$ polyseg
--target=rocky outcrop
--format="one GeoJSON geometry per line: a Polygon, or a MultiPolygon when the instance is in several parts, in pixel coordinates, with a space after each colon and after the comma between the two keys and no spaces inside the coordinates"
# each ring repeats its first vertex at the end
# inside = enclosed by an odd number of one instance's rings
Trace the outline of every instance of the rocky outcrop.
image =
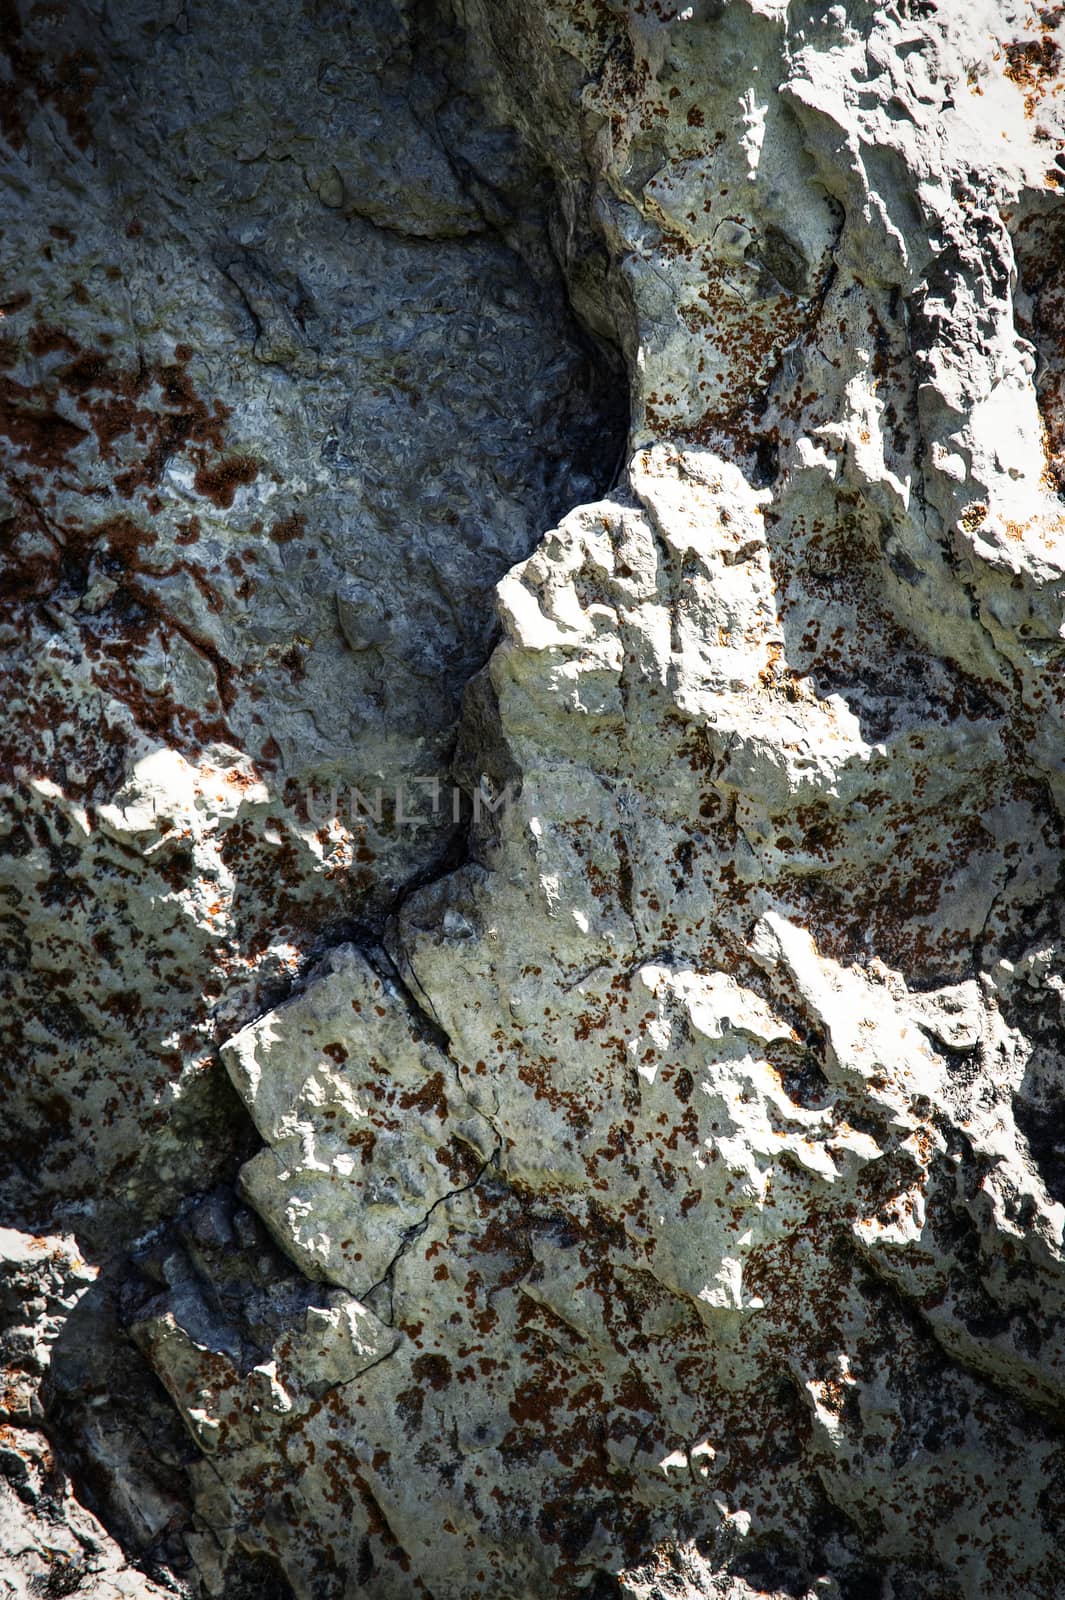
{"type": "Polygon", "coordinates": [[[8,443],[15,1006],[33,1057],[9,1075],[12,1221],[73,1230],[101,1279],[68,1301],[38,1409],[80,1492],[147,1576],[197,1593],[508,1600],[557,1594],[1053,1600],[1060,1592],[1065,1204],[1061,992],[1063,550],[1058,313],[1061,40],[1058,8],[912,6],[465,1],[453,12],[399,3],[278,18],[102,18],[107,57],[60,64],[42,11],[11,36],[27,119],[9,118],[18,227],[46,258],[42,286],[12,291],[4,427],[8,443]],[[632,411],[627,451],[616,430],[621,387],[632,411]],[[43,1171],[25,1152],[49,1128],[43,1171]],[[129,1394],[147,1443],[132,1450],[129,1394]],[[236,107],[233,62],[252,63],[236,107]]]}

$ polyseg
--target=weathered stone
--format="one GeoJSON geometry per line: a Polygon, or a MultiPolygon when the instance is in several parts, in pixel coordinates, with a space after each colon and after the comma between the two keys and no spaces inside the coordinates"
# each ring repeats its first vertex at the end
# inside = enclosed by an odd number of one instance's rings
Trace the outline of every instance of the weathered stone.
{"type": "Polygon", "coordinates": [[[26,1066],[11,1080],[8,1113],[16,1140],[49,1129],[42,1164],[27,1184],[11,1169],[20,1214],[108,1236],[163,1219],[192,1187],[210,1185],[234,1158],[233,1111],[212,1048],[316,957],[338,923],[380,921],[403,883],[445,859],[459,832],[450,806],[412,827],[394,817],[404,789],[445,777],[462,688],[492,648],[492,586],[556,514],[606,481],[617,460],[622,394],[570,315],[549,252],[500,237],[508,187],[523,193],[525,235],[544,231],[535,169],[451,79],[462,71],[461,43],[419,8],[382,4],[256,18],[235,6],[166,16],[134,5],[98,18],[90,4],[53,13],[9,7],[10,151],[4,245],[3,445],[6,466],[4,637],[8,690],[4,739],[6,875],[16,914],[4,938],[13,980],[7,1051],[26,1066]],[[488,160],[498,216],[485,214],[475,176],[488,160]],[[465,128],[446,146],[435,125],[457,117],[465,128]]]}
{"type": "Polygon", "coordinates": [[[49,1370],[54,1342],[96,1278],[96,1271],[81,1260],[72,1238],[28,1235],[0,1226],[0,1548],[3,1552],[0,1591],[12,1600],[89,1591],[105,1600],[144,1600],[167,1593],[128,1565],[123,1553],[93,1515],[80,1504],[44,1430],[45,1412],[39,1392],[49,1370]]]}
{"type": "MultiPolygon", "coordinates": [[[[108,21],[109,61],[50,78],[35,12],[11,57],[37,94],[26,129],[11,119],[17,243],[37,237],[42,194],[79,217],[78,241],[49,243],[42,318],[10,349],[14,730],[48,715],[52,742],[19,752],[19,1008],[39,1049],[33,1074],[9,1080],[15,1132],[51,1116],[53,1163],[12,1186],[12,1207],[79,1220],[111,1287],[18,1310],[29,1360],[64,1327],[41,1414],[63,1421],[71,1463],[106,1462],[99,1505],[125,1543],[195,1594],[513,1600],[574,1595],[1056,1600],[1064,1590],[1065,1234],[1062,1049],[1062,357],[1056,277],[1064,141],[1061,8],[638,0],[466,0],[441,8],[383,3],[314,14],[108,21]],[[169,1479],[87,1437],[88,1395],[116,1392],[89,1350],[135,1339],[186,1429],[180,1448],[150,1413],[169,1479]],[[107,236],[87,204],[100,188],[146,216],[120,261],[128,313],[93,275],[107,236]],[[562,283],[586,329],[621,350],[633,410],[623,473],[605,379],[562,311],[562,283]],[[333,812],[422,779],[420,826],[333,812]],[[135,84],[136,117],[119,117],[119,79],[135,84]],[[187,358],[176,350],[179,313],[197,330],[187,358]],[[122,504],[90,528],[84,504],[122,504]]],[[[43,1402],[22,1383],[10,1404],[27,1430],[43,1402]]]]}

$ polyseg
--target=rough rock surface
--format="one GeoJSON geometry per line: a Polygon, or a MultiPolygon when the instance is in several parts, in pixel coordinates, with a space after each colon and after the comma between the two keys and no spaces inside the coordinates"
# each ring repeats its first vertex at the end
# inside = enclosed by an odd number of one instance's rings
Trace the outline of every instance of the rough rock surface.
{"type": "Polygon", "coordinates": [[[417,781],[445,776],[461,689],[491,648],[493,585],[556,515],[612,476],[619,450],[613,393],[571,319],[536,216],[536,178],[448,76],[456,43],[415,9],[387,4],[276,12],[250,26],[244,9],[63,8],[10,11],[2,426],[6,458],[4,638],[9,686],[3,758],[18,792],[9,835],[13,1054],[32,1057],[11,1109],[28,1129],[48,1120],[47,1150],[26,1174],[24,1205],[105,1234],[137,1207],[141,1226],[161,1218],[233,1153],[216,1113],[212,1048],[341,924],[375,923],[413,876],[437,869],[456,841],[451,807],[432,812],[417,781]],[[405,784],[427,820],[421,829],[395,821],[396,788],[405,784]],[[351,827],[356,791],[372,812],[382,789],[380,826],[351,827]],[[507,186],[530,192],[528,213],[509,227],[507,186]]]}
{"type": "Polygon", "coordinates": [[[121,1550],[72,1493],[70,1482],[45,1433],[40,1383],[47,1375],[56,1341],[97,1277],[96,1270],[82,1261],[72,1238],[31,1236],[0,1227],[0,1380],[4,1384],[0,1404],[0,1474],[4,1480],[0,1503],[0,1547],[4,1555],[0,1589],[5,1597],[59,1596],[88,1590],[106,1600],[144,1600],[167,1592],[128,1567],[121,1550]]]}
{"type": "Polygon", "coordinates": [[[38,1285],[11,1246],[13,1391],[8,1549],[43,1550],[53,1521],[72,1552],[84,1512],[67,1485],[45,1492],[45,1434],[132,1566],[98,1528],[84,1536],[116,1592],[456,1600],[785,1596],[850,1600],[1058,1600],[1065,1591],[1065,1183],[1062,874],[1065,539],[1062,8],[995,0],[801,5],[780,0],[473,0],[203,11],[9,9],[2,432],[9,458],[5,580],[13,1035],[4,1066],[11,1224],[71,1232],[99,1275],[84,1293],[67,1241],[38,1285]],[[381,784],[395,797],[375,821],[335,802],[381,784]]]}

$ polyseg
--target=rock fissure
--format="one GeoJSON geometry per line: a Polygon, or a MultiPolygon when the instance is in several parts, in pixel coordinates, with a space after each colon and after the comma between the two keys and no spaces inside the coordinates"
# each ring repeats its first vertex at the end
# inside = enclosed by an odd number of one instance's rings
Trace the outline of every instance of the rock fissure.
{"type": "Polygon", "coordinates": [[[390,1324],[394,1315],[394,1308],[392,1303],[395,1272],[416,1241],[424,1235],[436,1210],[461,1195],[475,1188],[481,1181],[489,1167],[498,1162],[500,1152],[498,1147],[482,1165],[470,1182],[439,1197],[421,1219],[405,1229],[400,1244],[388,1263],[382,1277],[372,1284],[362,1297],[368,1304],[380,1288],[387,1286],[389,1291],[390,1315],[387,1320],[390,1324]]]}

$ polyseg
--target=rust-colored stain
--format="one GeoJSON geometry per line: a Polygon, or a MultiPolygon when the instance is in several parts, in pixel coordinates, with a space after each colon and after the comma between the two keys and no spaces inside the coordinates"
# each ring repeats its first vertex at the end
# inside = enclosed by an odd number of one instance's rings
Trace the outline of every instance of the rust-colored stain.
{"type": "Polygon", "coordinates": [[[37,107],[52,106],[62,117],[71,140],[82,153],[88,151],[93,141],[90,101],[102,74],[97,60],[86,49],[63,49],[62,34],[57,38],[59,49],[46,50],[29,42],[18,0],[0,0],[0,55],[6,60],[7,72],[0,84],[0,135],[13,149],[21,150],[25,144],[27,122],[37,107]]]}

